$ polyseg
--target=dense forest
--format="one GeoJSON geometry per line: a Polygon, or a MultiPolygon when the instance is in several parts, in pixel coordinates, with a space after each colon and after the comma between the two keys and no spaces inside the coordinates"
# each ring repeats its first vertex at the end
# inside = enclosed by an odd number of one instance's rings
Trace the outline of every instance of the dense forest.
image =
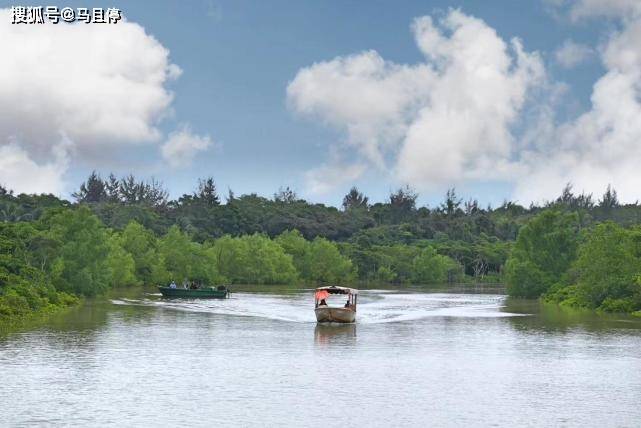
{"type": "Polygon", "coordinates": [[[417,194],[407,186],[394,191],[385,202],[372,203],[358,189],[352,188],[343,200],[342,208],[308,203],[289,188],[280,189],[271,199],[253,194],[237,196],[230,190],[223,201],[212,178],[200,179],[194,192],[171,201],[161,182],[137,180],[133,175],[121,178],[111,175],[105,179],[94,171],[73,195],[73,203],[50,195],[18,195],[0,186],[0,318],[18,319],[34,312],[49,311],[75,303],[79,297],[99,295],[110,288],[196,280],[211,284],[366,283],[421,284],[455,282],[506,282],[510,295],[547,300],[567,306],[594,308],[607,311],[635,312],[641,309],[641,226],[641,204],[621,205],[610,186],[598,200],[591,195],[575,194],[569,184],[557,199],[540,206],[524,207],[508,200],[498,207],[481,207],[475,199],[462,200],[453,188],[446,192],[443,202],[435,207],[417,206],[417,194]]]}

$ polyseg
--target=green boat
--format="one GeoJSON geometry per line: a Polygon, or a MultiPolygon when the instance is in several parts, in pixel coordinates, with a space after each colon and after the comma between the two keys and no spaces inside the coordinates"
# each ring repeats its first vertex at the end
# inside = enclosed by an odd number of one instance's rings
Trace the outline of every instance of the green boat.
{"type": "Polygon", "coordinates": [[[158,288],[163,297],[180,298],[216,298],[223,299],[229,297],[230,291],[226,286],[210,287],[205,287],[193,289],[181,288],[175,288],[159,286],[158,288]]]}

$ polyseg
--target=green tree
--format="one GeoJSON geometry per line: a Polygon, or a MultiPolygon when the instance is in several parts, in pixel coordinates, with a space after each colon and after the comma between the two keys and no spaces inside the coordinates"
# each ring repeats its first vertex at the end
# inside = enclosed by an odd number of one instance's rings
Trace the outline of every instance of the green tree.
{"type": "Polygon", "coordinates": [[[612,222],[606,222],[596,226],[586,234],[587,238],[579,248],[578,257],[574,265],[575,274],[577,278],[578,291],[585,299],[588,305],[594,308],[600,307],[605,303],[606,309],[617,301],[628,299],[631,308],[641,309],[641,288],[638,279],[641,274],[641,229],[637,228],[631,230],[627,230],[612,222]]]}
{"type": "Polygon", "coordinates": [[[43,233],[30,223],[0,223],[0,324],[7,325],[27,317],[36,312],[50,312],[77,303],[77,298],[56,290],[52,284],[51,280],[39,258],[31,254],[35,241],[39,241],[43,233]]]}
{"type": "Polygon", "coordinates": [[[122,248],[132,256],[134,261],[136,278],[144,284],[149,285],[167,281],[168,274],[164,266],[164,261],[161,254],[158,251],[157,239],[153,233],[135,221],[130,221],[120,235],[120,241],[122,248]]]}
{"type": "Polygon", "coordinates": [[[260,234],[255,234],[236,238],[225,236],[216,240],[211,247],[211,251],[215,258],[222,274],[231,281],[235,283],[256,284],[284,284],[296,282],[298,274],[292,260],[292,256],[286,253],[279,244],[260,234]]]}
{"type": "Polygon", "coordinates": [[[368,197],[367,197],[362,193],[354,186],[350,190],[343,199],[342,206],[345,212],[354,209],[360,209],[367,210],[369,203],[368,197]]]}
{"type": "Polygon", "coordinates": [[[311,246],[310,242],[306,240],[298,230],[282,232],[276,239],[276,243],[280,245],[286,253],[291,256],[295,267],[301,278],[307,280],[311,280],[311,246]]]}
{"type": "Polygon", "coordinates": [[[173,279],[178,282],[189,281],[199,281],[210,285],[221,282],[214,254],[198,243],[191,241],[188,235],[183,232],[176,226],[172,226],[166,235],[160,239],[159,246],[159,253],[164,261],[165,269],[168,274],[167,280],[173,279]]]}
{"type": "Polygon", "coordinates": [[[513,296],[533,298],[539,297],[564,275],[576,257],[578,241],[578,216],[574,213],[568,213],[557,210],[547,210],[538,215],[521,228],[511,254],[506,264],[506,281],[508,293],[513,296]]]}
{"type": "Polygon", "coordinates": [[[341,254],[336,244],[333,243],[324,238],[317,237],[312,241],[310,251],[310,280],[320,283],[329,284],[338,284],[351,282],[355,277],[354,267],[349,259],[341,254]]]}
{"type": "Polygon", "coordinates": [[[599,206],[606,209],[611,210],[609,209],[615,208],[619,206],[618,196],[616,191],[609,183],[607,188],[600,201],[599,202],[599,206]]]}
{"type": "Polygon", "coordinates": [[[135,261],[132,255],[123,248],[121,235],[117,233],[113,233],[109,238],[109,249],[108,264],[112,272],[111,285],[113,287],[136,285],[140,283],[135,274],[135,261]]]}
{"type": "Polygon", "coordinates": [[[449,272],[455,270],[457,266],[456,262],[446,256],[439,255],[433,247],[426,247],[414,258],[413,262],[412,281],[416,283],[443,283],[447,281],[449,272]]]}
{"type": "Polygon", "coordinates": [[[96,171],[92,171],[86,182],[81,184],[80,189],[72,194],[72,195],[78,202],[93,203],[101,202],[107,199],[107,194],[105,184],[96,171]]]}
{"type": "Polygon", "coordinates": [[[113,273],[109,263],[110,246],[107,231],[100,220],[86,207],[81,207],[77,209],[59,212],[46,219],[45,224],[48,228],[52,237],[60,243],[58,256],[53,263],[51,274],[54,286],[59,290],[67,291],[80,295],[92,296],[102,293],[107,290],[112,282],[113,273]]]}

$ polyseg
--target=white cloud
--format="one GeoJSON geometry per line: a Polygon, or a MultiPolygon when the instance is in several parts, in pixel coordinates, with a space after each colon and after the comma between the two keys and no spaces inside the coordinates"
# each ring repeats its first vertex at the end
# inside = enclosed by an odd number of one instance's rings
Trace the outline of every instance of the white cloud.
{"type": "Polygon", "coordinates": [[[305,176],[306,180],[306,187],[308,192],[314,195],[326,195],[339,186],[347,184],[353,184],[355,180],[361,177],[366,170],[366,165],[361,163],[356,164],[324,164],[307,172],[305,176]]]}
{"type": "MultiPolygon", "coordinates": [[[[171,111],[172,94],[165,87],[166,83],[180,74],[180,69],[169,62],[169,51],[139,25],[131,22],[121,22],[115,25],[53,24],[12,26],[8,9],[0,9],[0,56],[4,59],[0,72],[0,147],[14,159],[30,159],[32,169],[41,166],[43,174],[52,175],[55,171],[48,169],[51,150],[63,133],[73,142],[73,156],[97,159],[121,145],[160,141],[161,135],[155,124],[171,111]],[[10,140],[19,142],[20,151],[13,145],[7,148],[10,140]]],[[[0,181],[17,189],[26,185],[16,179],[21,177],[20,171],[8,169],[21,163],[5,162],[0,170],[0,181]]],[[[57,178],[52,179],[52,183],[60,183],[65,170],[61,165],[56,165],[57,178]]],[[[58,188],[43,185],[42,189],[58,188]]]]}
{"type": "Polygon", "coordinates": [[[357,148],[367,159],[380,167],[384,167],[384,152],[396,143],[403,135],[412,115],[417,109],[416,103],[424,96],[428,86],[427,82],[432,81],[434,72],[424,65],[412,66],[399,65],[385,61],[374,51],[367,51],[359,54],[336,58],[330,61],[318,63],[300,70],[294,79],[287,87],[288,103],[299,113],[317,116],[323,119],[327,124],[343,130],[347,133],[347,143],[357,148]]]}
{"type": "Polygon", "coordinates": [[[363,175],[367,169],[367,165],[362,162],[350,163],[345,160],[345,155],[341,153],[339,148],[333,146],[330,150],[329,162],[323,164],[308,171],[305,175],[305,179],[306,189],[309,194],[316,196],[323,196],[329,194],[338,187],[346,185],[351,185],[363,175]]]}
{"type": "MultiPolygon", "coordinates": [[[[604,15],[620,20],[618,30],[610,32],[597,50],[568,41],[556,55],[562,65],[571,66],[591,55],[599,55],[606,71],[593,85],[590,109],[574,119],[560,124],[554,114],[568,85],[549,82],[539,55],[524,51],[518,39],[506,43],[485,22],[452,10],[438,24],[428,17],[418,18],[413,26],[416,42],[426,59],[424,63],[408,66],[385,61],[376,52],[366,52],[314,64],[301,70],[288,87],[288,99],[295,112],[319,117],[329,125],[345,131],[348,145],[357,147],[361,154],[353,163],[366,161],[419,188],[448,185],[461,181],[496,180],[513,184],[515,198],[523,203],[544,201],[556,197],[567,182],[572,182],[576,190],[600,196],[608,184],[613,184],[623,202],[640,199],[641,178],[641,1],[612,1],[580,0],[565,4],[572,20],[604,15]],[[528,99],[533,87],[539,95],[528,99]]],[[[332,176],[329,166],[310,173],[313,185],[325,192],[333,180],[322,181],[316,177],[332,176]]]]}
{"type": "Polygon", "coordinates": [[[555,51],[555,59],[563,68],[572,68],[588,59],[594,54],[594,50],[590,47],[586,45],[580,44],[568,39],[555,51]]]}
{"type": "Polygon", "coordinates": [[[197,153],[204,151],[214,144],[208,135],[204,136],[200,136],[192,133],[191,129],[187,125],[183,125],[179,130],[169,134],[167,141],[161,146],[161,153],[164,159],[168,162],[171,167],[176,168],[190,165],[197,153]]]}
{"type": "MultiPolygon", "coordinates": [[[[552,147],[535,147],[523,155],[521,163],[524,167],[523,175],[517,181],[516,195],[521,200],[534,200],[551,199],[566,182],[573,181],[575,189],[600,196],[609,182],[617,189],[620,199],[631,202],[639,199],[641,184],[641,144],[641,62],[641,14],[622,17],[622,30],[609,35],[608,41],[601,50],[601,58],[607,71],[594,85],[591,98],[592,108],[573,121],[554,128],[551,138],[557,143],[552,147]]],[[[596,13],[599,2],[579,2],[593,8],[591,13],[596,13]]],[[[613,3],[611,7],[616,7],[622,3],[613,3]]]]}
{"type": "Polygon", "coordinates": [[[613,17],[627,17],[641,13],[641,2],[638,0],[578,0],[571,3],[570,18],[575,21],[586,18],[598,16],[613,17]]]}
{"type": "Polygon", "coordinates": [[[64,143],[58,143],[52,150],[53,159],[45,163],[37,164],[18,143],[13,142],[8,144],[0,146],[0,184],[19,193],[46,193],[59,194],[65,186],[61,175],[67,168],[69,162],[67,148],[64,143]]]}
{"type": "Polygon", "coordinates": [[[315,64],[300,70],[287,89],[288,100],[295,112],[319,117],[329,125],[345,131],[347,144],[358,149],[363,159],[382,169],[391,168],[398,180],[410,182],[420,188],[453,183],[468,178],[486,178],[501,176],[508,171],[513,139],[510,130],[525,102],[528,90],[544,81],[544,69],[540,57],[535,53],[526,53],[516,38],[506,43],[483,21],[453,10],[436,24],[429,16],[416,19],[412,27],[417,45],[426,58],[425,62],[414,65],[401,65],[385,61],[374,50],[315,64]]]}

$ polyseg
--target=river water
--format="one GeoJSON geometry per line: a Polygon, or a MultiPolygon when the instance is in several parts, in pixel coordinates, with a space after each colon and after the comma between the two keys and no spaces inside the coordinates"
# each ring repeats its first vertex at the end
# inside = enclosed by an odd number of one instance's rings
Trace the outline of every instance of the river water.
{"type": "Polygon", "coordinates": [[[508,300],[502,295],[470,290],[447,294],[410,289],[361,291],[356,325],[316,326],[311,291],[236,292],[230,300],[167,301],[152,293],[92,302],[49,321],[46,326],[0,334],[0,426],[55,425],[96,426],[290,426],[302,427],[349,426],[385,427],[394,426],[564,426],[641,427],[641,319],[568,312],[530,302],[508,300]]]}

